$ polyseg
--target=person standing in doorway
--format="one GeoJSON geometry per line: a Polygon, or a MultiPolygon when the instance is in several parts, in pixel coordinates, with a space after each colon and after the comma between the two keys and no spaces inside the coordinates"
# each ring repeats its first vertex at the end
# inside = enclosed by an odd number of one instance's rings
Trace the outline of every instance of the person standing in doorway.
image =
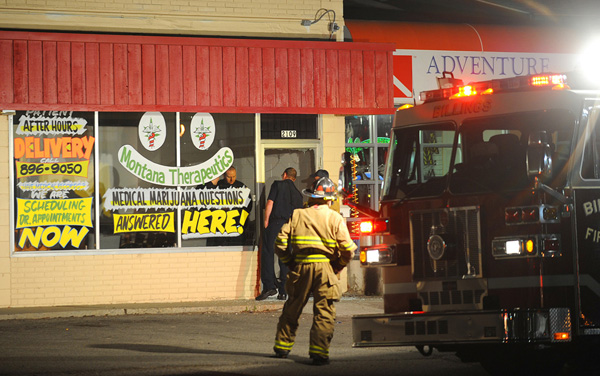
{"type": "Polygon", "coordinates": [[[285,290],[285,285],[287,273],[287,268],[278,257],[278,262],[280,270],[280,278],[276,279],[274,267],[274,245],[276,237],[284,223],[286,223],[291,216],[294,210],[303,206],[303,199],[302,195],[293,182],[296,180],[297,172],[294,168],[289,167],[282,173],[282,180],[275,181],[271,186],[268,198],[266,203],[263,240],[263,246],[261,252],[261,280],[263,288],[261,294],[256,297],[256,300],[263,300],[278,293],[277,299],[284,300],[288,297],[285,290]]]}
{"type": "Polygon", "coordinates": [[[334,301],[338,301],[341,296],[337,274],[350,262],[357,247],[350,235],[343,217],[328,207],[336,196],[335,186],[329,178],[322,178],[314,182],[312,189],[306,189],[302,192],[309,197],[307,208],[295,210],[290,220],[283,225],[277,237],[275,252],[290,269],[287,281],[286,288],[289,298],[285,303],[279,320],[273,349],[276,357],[286,358],[293,347],[301,313],[309,299],[309,295],[313,294],[313,323],[310,333],[309,355],[315,365],[329,364],[329,347],[334,333],[335,315],[334,301]]]}

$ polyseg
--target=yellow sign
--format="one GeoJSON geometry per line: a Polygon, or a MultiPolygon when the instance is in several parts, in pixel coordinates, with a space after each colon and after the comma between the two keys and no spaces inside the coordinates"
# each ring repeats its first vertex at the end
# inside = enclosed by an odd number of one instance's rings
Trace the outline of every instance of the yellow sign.
{"type": "Polygon", "coordinates": [[[174,212],[168,212],[166,213],[131,214],[114,214],[114,233],[135,232],[144,232],[153,231],[162,232],[175,232],[174,225],[174,212]]]}
{"type": "Polygon", "coordinates": [[[42,245],[47,248],[50,249],[58,243],[64,249],[68,244],[72,244],[75,248],[79,248],[89,231],[85,226],[78,230],[65,225],[62,229],[56,226],[46,228],[42,227],[37,227],[35,231],[31,228],[25,228],[22,232],[20,239],[18,241],[18,245],[23,249],[28,241],[33,248],[38,248],[42,245]]]}
{"type": "Polygon", "coordinates": [[[243,209],[235,209],[233,210],[214,210],[192,211],[186,211],[183,213],[182,234],[190,234],[195,233],[201,236],[214,235],[238,235],[243,233],[245,224],[249,213],[243,209]]]}
{"type": "Polygon", "coordinates": [[[92,227],[92,207],[93,197],[88,198],[68,199],[55,200],[51,199],[23,199],[17,198],[17,228],[44,226],[51,226],[64,225],[92,227]]]}

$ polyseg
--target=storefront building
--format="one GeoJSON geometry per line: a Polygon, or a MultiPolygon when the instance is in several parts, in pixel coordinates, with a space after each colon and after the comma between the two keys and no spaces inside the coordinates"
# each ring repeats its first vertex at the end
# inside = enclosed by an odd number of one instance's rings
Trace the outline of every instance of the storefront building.
{"type": "Polygon", "coordinates": [[[341,1],[327,2],[331,9],[322,9],[321,1],[280,2],[275,10],[257,2],[195,2],[196,6],[119,1],[72,4],[50,0],[24,10],[20,4],[0,6],[0,131],[1,200],[0,307],[52,306],[78,304],[197,301],[219,299],[252,299],[260,288],[258,258],[265,197],[272,181],[279,178],[286,166],[299,169],[298,188],[309,186],[309,174],[322,167],[336,175],[344,147],[345,115],[392,114],[392,44],[378,43],[343,43],[342,35],[332,24],[343,26],[341,1]],[[236,182],[227,185],[222,175],[235,166],[236,182]],[[301,20],[316,20],[322,11],[324,20],[305,27],[301,20]],[[210,183],[220,177],[216,187],[210,183]]]}
{"type": "Polygon", "coordinates": [[[307,187],[309,174],[320,167],[336,176],[344,149],[359,156],[357,182],[360,203],[376,210],[394,107],[418,101],[419,92],[437,87],[436,80],[445,70],[468,82],[545,71],[568,71],[575,66],[578,53],[587,42],[582,33],[567,29],[490,26],[421,24],[343,20],[343,1],[281,1],[274,5],[267,1],[179,2],[124,1],[68,2],[53,0],[30,4],[9,0],[0,5],[0,164],[1,168],[0,211],[5,219],[0,225],[0,307],[138,302],[154,302],[254,298],[260,287],[258,258],[264,201],[271,183],[290,165],[299,169],[298,188],[307,187]],[[239,187],[210,188],[205,184],[231,166],[235,166],[239,187]]]}

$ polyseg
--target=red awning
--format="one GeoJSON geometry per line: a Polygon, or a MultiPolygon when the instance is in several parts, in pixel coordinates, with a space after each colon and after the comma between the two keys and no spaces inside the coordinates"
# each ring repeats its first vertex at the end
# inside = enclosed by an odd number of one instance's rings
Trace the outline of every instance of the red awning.
{"type": "Polygon", "coordinates": [[[0,108],[18,110],[133,111],[165,111],[247,113],[380,114],[394,113],[392,83],[392,44],[202,38],[190,37],[134,36],[0,31],[0,108]]]}

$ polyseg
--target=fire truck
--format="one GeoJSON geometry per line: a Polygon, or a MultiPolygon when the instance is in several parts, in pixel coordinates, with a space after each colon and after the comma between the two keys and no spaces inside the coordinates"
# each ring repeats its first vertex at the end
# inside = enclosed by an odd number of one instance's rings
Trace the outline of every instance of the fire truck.
{"type": "MultiPolygon", "coordinates": [[[[360,220],[359,256],[362,267],[381,267],[384,313],[353,316],[353,347],[414,346],[425,356],[434,350],[455,352],[463,361],[478,361],[491,373],[552,373],[571,360],[572,364],[600,355],[600,91],[576,90],[575,85],[586,81],[574,73],[513,77],[463,85],[450,74],[438,79],[439,89],[421,93],[422,103],[396,112],[388,152],[379,211],[360,220]]],[[[341,187],[352,187],[345,178],[341,187]]]]}

